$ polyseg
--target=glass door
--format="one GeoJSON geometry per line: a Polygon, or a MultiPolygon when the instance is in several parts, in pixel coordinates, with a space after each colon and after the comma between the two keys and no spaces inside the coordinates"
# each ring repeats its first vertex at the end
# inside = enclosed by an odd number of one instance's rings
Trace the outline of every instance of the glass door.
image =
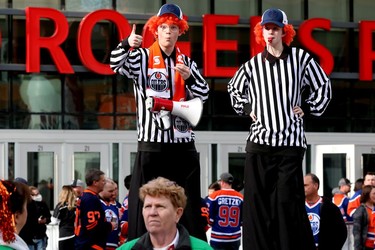
{"type": "Polygon", "coordinates": [[[74,144],[68,143],[70,144],[66,144],[66,157],[64,158],[68,160],[67,164],[67,176],[71,177],[66,181],[69,183],[74,179],[81,179],[85,184],[85,174],[87,170],[95,168],[101,170],[105,173],[106,177],[112,177],[112,156],[111,158],[112,147],[110,143],[100,143],[96,144],[92,143],[80,143],[74,144]]]}
{"type": "Polygon", "coordinates": [[[228,172],[232,174],[234,178],[234,182],[232,186],[235,190],[242,191],[243,187],[244,175],[244,170],[246,154],[245,149],[247,144],[243,144],[219,144],[217,152],[218,157],[217,158],[217,169],[216,178],[217,180],[222,172],[228,172]]]}
{"type": "Polygon", "coordinates": [[[38,188],[44,200],[48,205],[50,210],[54,210],[55,202],[58,196],[59,188],[54,188],[60,186],[62,182],[61,174],[58,173],[63,171],[59,168],[59,159],[61,159],[62,146],[61,144],[25,143],[15,143],[15,172],[14,177],[21,177],[25,178],[30,186],[34,186],[38,188]]]}
{"type": "Polygon", "coordinates": [[[332,197],[332,190],[338,187],[338,182],[341,178],[345,177],[349,179],[353,184],[355,180],[355,168],[356,164],[355,151],[355,145],[315,145],[315,161],[313,160],[315,163],[315,166],[311,166],[311,172],[317,175],[320,180],[321,186],[320,184],[319,194],[328,197],[332,197]]]}

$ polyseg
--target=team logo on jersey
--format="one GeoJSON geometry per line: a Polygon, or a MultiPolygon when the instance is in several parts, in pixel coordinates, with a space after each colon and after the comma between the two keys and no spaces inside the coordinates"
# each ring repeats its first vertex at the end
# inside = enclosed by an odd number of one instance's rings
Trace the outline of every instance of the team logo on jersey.
{"type": "Polygon", "coordinates": [[[115,227],[113,228],[117,228],[118,226],[118,217],[114,211],[110,209],[106,209],[105,212],[106,221],[109,222],[115,222],[115,227]]]}
{"type": "Polygon", "coordinates": [[[189,123],[183,119],[179,117],[176,116],[174,120],[174,126],[180,133],[184,133],[188,131],[189,127],[189,123]]]}
{"type": "Polygon", "coordinates": [[[168,81],[166,75],[160,72],[155,72],[150,76],[149,81],[149,87],[153,90],[157,92],[161,92],[165,91],[168,87],[168,81]]]}
{"type": "Polygon", "coordinates": [[[155,65],[159,65],[161,63],[160,58],[160,56],[154,56],[153,60],[153,64],[155,65]]]}
{"type": "Polygon", "coordinates": [[[320,225],[320,219],[319,215],[318,215],[314,213],[308,213],[308,218],[310,222],[311,228],[314,236],[318,234],[319,233],[320,225]]]}

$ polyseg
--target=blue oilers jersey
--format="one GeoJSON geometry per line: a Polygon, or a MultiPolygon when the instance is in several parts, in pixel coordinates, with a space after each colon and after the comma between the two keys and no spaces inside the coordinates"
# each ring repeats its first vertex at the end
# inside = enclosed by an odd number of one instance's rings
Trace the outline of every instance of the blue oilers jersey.
{"type": "Polygon", "coordinates": [[[108,236],[106,246],[108,247],[117,248],[119,244],[119,236],[120,232],[119,219],[119,207],[118,207],[116,202],[110,203],[107,202],[103,200],[101,200],[102,207],[104,211],[106,220],[108,222],[115,222],[115,226],[114,228],[108,236]]]}
{"type": "Polygon", "coordinates": [[[241,236],[242,217],[243,195],[240,193],[232,189],[224,189],[213,192],[207,199],[207,204],[209,216],[209,223],[212,227],[211,234],[211,242],[232,242],[240,240],[241,236]]]}
{"type": "Polygon", "coordinates": [[[312,204],[310,204],[305,201],[305,206],[308,217],[311,227],[314,238],[315,244],[317,248],[318,246],[319,241],[320,223],[320,214],[322,203],[322,199],[320,196],[320,198],[316,203],[312,204]]]}

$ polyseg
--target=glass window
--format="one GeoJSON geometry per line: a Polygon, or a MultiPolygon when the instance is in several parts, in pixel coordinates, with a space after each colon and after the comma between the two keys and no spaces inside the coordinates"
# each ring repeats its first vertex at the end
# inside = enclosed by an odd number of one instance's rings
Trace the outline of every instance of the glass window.
{"type": "MultiPolygon", "coordinates": [[[[51,8],[60,9],[60,0],[13,0],[13,8],[18,9],[24,9],[24,8],[33,6],[34,7],[49,7],[51,8]]],[[[77,1],[79,0],[74,0],[77,1]]]]}
{"type": "Polygon", "coordinates": [[[112,9],[112,7],[111,0],[65,0],[65,10],[72,11],[80,11],[89,12],[94,11],[100,9],[112,9]]]}
{"type": "Polygon", "coordinates": [[[28,75],[19,75],[19,92],[23,105],[19,102],[21,107],[27,107],[27,111],[30,113],[36,113],[38,114],[33,114],[29,117],[25,117],[24,124],[28,123],[27,128],[36,129],[57,129],[62,128],[61,123],[61,118],[59,114],[53,114],[61,112],[61,81],[59,77],[53,76],[48,76],[44,74],[34,74],[28,75]]]}
{"type": "Polygon", "coordinates": [[[358,72],[358,63],[353,64],[353,60],[354,61],[358,62],[358,52],[357,45],[353,45],[353,38],[357,38],[358,33],[355,33],[351,30],[347,29],[331,28],[332,30],[326,31],[319,29],[315,29],[313,32],[313,39],[325,47],[330,51],[334,58],[334,72],[358,72]],[[339,43],[335,41],[343,41],[339,43]],[[349,48],[350,44],[353,47],[349,48]]]}
{"type": "Polygon", "coordinates": [[[74,179],[78,179],[85,180],[86,172],[91,169],[100,169],[100,152],[74,152],[74,179]]]}
{"type": "Polygon", "coordinates": [[[373,11],[375,8],[375,1],[363,0],[355,0],[354,3],[354,21],[357,22],[363,20],[374,20],[374,11],[373,11]]]}
{"type": "MultiPolygon", "coordinates": [[[[173,3],[178,5],[181,9],[184,15],[188,16],[192,16],[199,17],[205,14],[210,13],[209,6],[209,0],[192,1],[180,0],[175,0],[171,1],[167,1],[167,3],[173,3]]],[[[216,3],[218,1],[215,1],[215,5],[216,3]]]]}
{"type": "MultiPolygon", "coordinates": [[[[0,56],[0,63],[7,63],[9,59],[9,45],[10,47],[9,36],[8,21],[7,16],[0,16],[0,23],[1,37],[0,56]]],[[[2,81],[4,77],[4,74],[2,74],[2,81]]],[[[2,71],[3,73],[5,72],[3,71],[2,71]]]]}
{"type": "Polygon", "coordinates": [[[244,0],[233,0],[229,1],[225,0],[215,0],[215,14],[237,15],[239,15],[244,18],[248,18],[251,16],[257,15],[256,1],[244,0]]]}
{"type": "MultiPolygon", "coordinates": [[[[116,0],[116,10],[120,12],[121,13],[132,13],[139,14],[139,13],[152,15],[156,15],[158,11],[161,6],[161,1],[148,1],[144,0],[144,1],[124,0],[116,0]]],[[[73,0],[71,1],[75,1],[77,0],[73,0]]]]}
{"type": "Polygon", "coordinates": [[[244,187],[244,170],[246,154],[244,153],[229,153],[228,155],[229,169],[229,173],[233,174],[234,180],[234,181],[232,185],[232,188],[238,191],[242,191],[244,187]]]}
{"type": "Polygon", "coordinates": [[[0,8],[7,8],[8,6],[8,1],[6,0],[0,0],[0,8]]]}
{"type": "Polygon", "coordinates": [[[317,17],[322,18],[327,18],[331,20],[332,21],[349,21],[349,1],[347,0],[329,0],[331,1],[323,0],[316,0],[312,1],[309,1],[309,5],[308,8],[309,10],[308,17],[311,18],[317,17]],[[334,10],[336,11],[331,11],[334,10]]]}
{"type": "Polygon", "coordinates": [[[262,12],[270,8],[278,8],[282,10],[287,14],[288,20],[299,20],[303,19],[303,4],[304,0],[286,0],[282,1],[278,0],[262,0],[261,5],[262,3],[262,12]]]}

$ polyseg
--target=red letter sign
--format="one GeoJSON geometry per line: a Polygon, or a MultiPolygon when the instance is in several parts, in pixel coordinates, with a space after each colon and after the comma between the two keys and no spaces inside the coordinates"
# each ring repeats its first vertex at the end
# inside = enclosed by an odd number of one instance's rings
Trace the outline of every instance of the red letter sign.
{"type": "Polygon", "coordinates": [[[74,73],[74,72],[63,50],[59,47],[64,41],[68,35],[69,28],[65,16],[57,10],[49,8],[39,8],[27,7],[26,10],[26,72],[40,72],[40,49],[45,48],[49,51],[56,66],[60,73],[74,73]],[[40,37],[40,18],[46,18],[54,21],[56,29],[54,34],[50,37],[40,37]]]}
{"type": "Polygon", "coordinates": [[[314,18],[307,20],[302,23],[299,28],[299,34],[298,36],[299,40],[304,47],[319,57],[321,66],[324,71],[328,75],[332,72],[334,64],[334,60],[332,55],[330,51],[325,47],[319,43],[314,40],[312,36],[312,32],[314,28],[321,28],[325,30],[330,30],[331,25],[331,21],[329,19],[319,18],[314,18]]]}
{"type": "Polygon", "coordinates": [[[239,16],[235,15],[204,15],[203,19],[204,39],[203,43],[204,45],[204,75],[207,77],[229,77],[233,76],[237,69],[237,67],[217,67],[217,57],[216,52],[222,50],[237,51],[238,44],[236,40],[217,40],[216,31],[216,26],[219,24],[233,25],[238,24],[239,16]]]}
{"type": "MultiPolygon", "coordinates": [[[[109,64],[104,64],[97,61],[92,53],[91,38],[91,34],[94,27],[97,22],[101,20],[108,20],[114,22],[119,32],[121,40],[131,34],[131,28],[129,24],[127,19],[119,13],[112,10],[103,9],[96,11],[90,13],[83,18],[80,24],[78,31],[78,51],[83,64],[89,69],[98,74],[110,75],[115,73],[110,69],[109,64]]],[[[111,49],[108,43],[108,51],[112,50],[111,49]]]]}
{"type": "Polygon", "coordinates": [[[375,53],[372,46],[373,43],[372,34],[375,29],[375,21],[360,21],[359,26],[359,76],[360,80],[365,81],[371,81],[373,78],[372,73],[373,75],[373,68],[372,66],[375,59],[375,53]]]}

